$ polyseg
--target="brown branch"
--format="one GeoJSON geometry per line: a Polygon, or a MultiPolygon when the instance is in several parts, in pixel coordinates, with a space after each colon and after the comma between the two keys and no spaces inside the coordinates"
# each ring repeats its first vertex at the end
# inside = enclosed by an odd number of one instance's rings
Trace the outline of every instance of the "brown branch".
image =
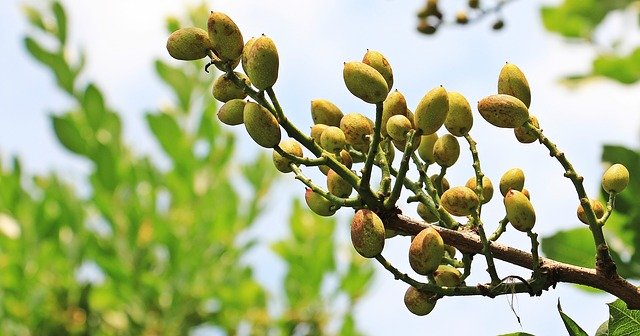
{"type": "MultiPolygon", "coordinates": [[[[546,289],[561,282],[584,285],[605,291],[623,300],[629,309],[640,309],[640,289],[631,283],[616,274],[596,273],[595,269],[586,268],[560,262],[550,259],[540,257],[539,262],[539,270],[546,282],[542,287],[546,289]]],[[[472,232],[457,231],[425,223],[400,214],[385,217],[385,226],[397,232],[407,235],[416,235],[425,228],[431,226],[439,232],[445,243],[454,246],[463,253],[481,253],[483,247],[479,236],[472,232]]],[[[495,258],[528,269],[533,270],[533,257],[530,253],[502,244],[491,242],[490,249],[495,258]]]]}

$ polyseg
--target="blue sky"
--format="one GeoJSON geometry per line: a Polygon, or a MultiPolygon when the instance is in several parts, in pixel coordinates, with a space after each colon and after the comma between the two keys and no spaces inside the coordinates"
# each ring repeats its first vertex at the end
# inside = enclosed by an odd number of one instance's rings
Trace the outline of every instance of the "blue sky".
{"type": "MultiPolygon", "coordinates": [[[[506,60],[516,64],[526,73],[532,88],[531,113],[537,116],[546,135],[558,144],[585,179],[585,185],[589,194],[596,197],[602,170],[600,152],[603,142],[637,147],[640,122],[640,103],[636,87],[627,87],[606,81],[595,81],[574,90],[559,85],[556,80],[564,74],[587,70],[594,51],[586,47],[566,44],[543,30],[538,13],[539,1],[517,1],[505,8],[506,26],[502,32],[492,33],[489,19],[466,28],[450,27],[429,38],[415,33],[415,12],[423,1],[378,0],[272,1],[211,1],[211,8],[225,12],[235,20],[246,38],[264,33],[270,36],[278,46],[281,62],[279,79],[275,89],[288,117],[297,125],[310,125],[309,100],[317,98],[330,99],[346,112],[359,112],[373,117],[373,108],[349,94],[342,81],[342,62],[361,59],[367,48],[380,51],[389,59],[394,71],[396,88],[403,92],[412,110],[427,90],[439,85],[464,94],[472,104],[482,97],[495,92],[498,72],[506,60]]],[[[168,91],[154,78],[152,60],[158,57],[166,59],[164,19],[168,14],[181,14],[186,5],[197,1],[92,1],[70,0],[63,1],[69,13],[72,43],[85,49],[88,55],[87,77],[95,81],[106,93],[113,107],[123,113],[126,137],[140,153],[160,153],[145,127],[143,113],[169,101],[168,91]]],[[[521,295],[515,298],[515,308],[522,320],[520,328],[505,296],[491,300],[484,298],[451,298],[442,300],[428,317],[414,317],[401,303],[406,286],[380,270],[370,294],[357,309],[357,319],[361,328],[370,335],[418,334],[492,335],[520,330],[541,335],[564,334],[562,323],[555,309],[556,299],[561,298],[564,310],[591,334],[607,316],[606,302],[613,301],[610,296],[584,294],[570,285],[561,285],[537,299],[521,295]]],[[[56,92],[52,77],[25,55],[21,39],[28,28],[19,10],[19,1],[12,0],[0,2],[0,39],[3,43],[3,60],[0,64],[0,150],[3,159],[19,154],[27,172],[38,173],[54,170],[71,180],[89,168],[67,153],[54,140],[46,115],[67,107],[66,99],[56,92]]],[[[477,113],[472,134],[478,142],[484,172],[496,182],[506,169],[517,166],[523,168],[538,216],[537,232],[543,235],[580,225],[575,216],[577,198],[570,182],[564,177],[558,163],[551,160],[542,146],[517,144],[510,130],[491,128],[477,113]]],[[[285,211],[290,197],[302,197],[303,187],[291,179],[280,182],[283,196],[273,200],[274,207],[285,211]]],[[[470,153],[465,152],[447,177],[454,184],[463,184],[472,173],[470,153]]],[[[397,266],[409,270],[406,255],[408,240],[397,239],[384,252],[397,266]]],[[[281,266],[274,260],[256,266],[258,276],[271,286],[276,284],[281,266]]],[[[274,229],[274,214],[266,217],[256,233],[273,240],[284,232],[284,224],[274,229]]],[[[491,229],[503,215],[502,202],[494,201],[485,208],[484,220],[491,229]]],[[[241,160],[260,150],[240,130],[241,160]]],[[[526,237],[510,230],[503,241],[528,250],[526,237]]],[[[502,275],[514,273],[527,276],[528,272],[515,268],[503,268],[502,275]]],[[[350,218],[347,209],[338,213],[345,226],[350,218]]],[[[481,258],[476,258],[476,275],[484,272],[481,258]]],[[[483,274],[471,279],[485,282],[483,274]]]]}

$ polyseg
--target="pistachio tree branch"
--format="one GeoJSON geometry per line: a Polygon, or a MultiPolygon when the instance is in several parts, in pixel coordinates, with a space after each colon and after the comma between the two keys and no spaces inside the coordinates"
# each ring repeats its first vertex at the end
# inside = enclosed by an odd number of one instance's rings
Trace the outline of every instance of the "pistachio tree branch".
{"type": "Polygon", "coordinates": [[[387,209],[394,207],[400,196],[406,175],[409,169],[409,166],[411,155],[414,151],[414,142],[419,135],[419,133],[411,130],[408,135],[405,147],[396,178],[391,194],[384,202],[384,207],[387,209]]]}
{"type": "Polygon", "coordinates": [[[362,200],[357,196],[350,198],[342,198],[334,195],[330,193],[326,190],[315,184],[311,179],[304,175],[301,169],[295,164],[291,162],[290,166],[295,174],[295,178],[299,180],[309,188],[313,191],[319,194],[334,204],[341,206],[346,206],[351,207],[358,208],[362,207],[362,200]]]}
{"type": "MultiPolygon", "coordinates": [[[[371,176],[376,154],[378,151],[378,147],[381,140],[382,117],[383,103],[381,102],[376,104],[376,113],[374,125],[373,136],[370,144],[365,163],[360,184],[356,190],[360,193],[372,193],[370,186],[370,182],[371,176]]],[[[377,199],[374,195],[373,199],[366,199],[367,202],[371,202],[369,205],[375,208],[382,208],[383,204],[381,200],[377,199]]]]}

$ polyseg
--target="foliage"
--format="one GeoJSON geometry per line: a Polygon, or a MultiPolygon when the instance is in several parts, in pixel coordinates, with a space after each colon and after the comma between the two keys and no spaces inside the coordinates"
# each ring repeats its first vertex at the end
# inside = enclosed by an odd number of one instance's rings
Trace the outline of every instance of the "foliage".
{"type": "MultiPolygon", "coordinates": [[[[234,163],[236,145],[232,134],[220,128],[214,120],[216,105],[210,96],[210,80],[202,74],[202,63],[175,66],[158,59],[155,63],[157,75],[175,94],[176,104],[145,114],[148,126],[164,153],[168,167],[147,156],[137,155],[123,137],[121,119],[97,84],[80,80],[85,60],[83,52],[76,61],[69,58],[67,18],[62,4],[55,0],[47,12],[26,5],[25,11],[35,31],[24,39],[25,47],[34,58],[52,73],[58,86],[71,100],[73,106],[50,116],[55,135],[64,148],[91,164],[90,175],[78,178],[80,185],[71,185],[53,173],[43,176],[24,176],[19,159],[0,163],[0,263],[3,272],[0,281],[0,333],[9,335],[54,334],[154,334],[183,335],[202,325],[218,328],[228,335],[244,330],[259,334],[271,331],[287,334],[292,330],[313,326],[318,333],[331,333],[329,322],[340,322],[345,335],[357,334],[352,314],[353,306],[366,291],[373,271],[350,252],[339,264],[334,238],[336,221],[319,218],[295,205],[288,224],[294,235],[278,242],[275,248],[288,269],[284,286],[284,298],[272,296],[255,277],[252,267],[243,260],[256,246],[265,243],[249,235],[264,211],[276,175],[269,159],[262,155],[247,163],[234,163]],[[337,296],[347,300],[348,305],[341,313],[331,309],[337,296]],[[320,290],[332,277],[340,280],[329,296],[320,290]],[[284,300],[285,313],[274,310],[270,304],[284,300]],[[314,273],[300,271],[301,265],[315,265],[314,273]]],[[[187,22],[201,21],[206,8],[193,9],[187,22]]],[[[171,31],[182,24],[173,18],[167,25],[171,31]]]]}

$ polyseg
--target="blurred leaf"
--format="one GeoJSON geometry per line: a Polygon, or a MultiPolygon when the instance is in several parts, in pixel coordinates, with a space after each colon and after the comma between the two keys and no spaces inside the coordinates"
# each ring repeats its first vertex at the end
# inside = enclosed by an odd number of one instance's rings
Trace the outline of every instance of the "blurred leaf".
{"type": "Polygon", "coordinates": [[[167,155],[168,155],[173,159],[174,163],[182,167],[188,167],[193,163],[190,146],[186,142],[183,132],[174,116],[164,113],[158,113],[156,114],[147,114],[146,118],[151,130],[167,155]]]}
{"type": "Polygon", "coordinates": [[[114,156],[114,154],[109,147],[100,144],[97,147],[94,154],[96,167],[96,173],[102,185],[108,190],[114,190],[117,185],[119,180],[118,175],[118,158],[114,156]]]}
{"type": "Polygon", "coordinates": [[[351,253],[351,258],[346,272],[340,280],[340,289],[346,293],[353,302],[363,296],[368,290],[375,271],[373,267],[369,261],[350,251],[351,253]]]}
{"type": "Polygon", "coordinates": [[[543,253],[549,258],[578,266],[593,268],[595,267],[595,249],[593,245],[593,238],[589,228],[578,228],[565,231],[559,231],[550,237],[546,237],[541,240],[541,245],[543,253]]]}
{"type": "Polygon", "coordinates": [[[65,45],[67,36],[67,20],[65,12],[63,6],[57,1],[52,2],[52,11],[56,20],[57,28],[56,34],[61,45],[65,45]]]}
{"type": "Polygon", "coordinates": [[[559,313],[568,332],[569,336],[588,336],[588,334],[574,321],[567,315],[563,312],[561,307],[560,300],[558,300],[557,308],[559,313]]]}
{"type": "Polygon", "coordinates": [[[609,335],[613,336],[622,335],[635,335],[640,329],[640,310],[629,310],[626,305],[622,300],[618,299],[615,301],[608,304],[610,317],[608,324],[609,335]]]}
{"type": "Polygon", "coordinates": [[[595,75],[604,76],[625,84],[632,84],[640,80],[640,48],[636,48],[631,54],[624,56],[620,56],[613,54],[602,54],[596,57],[593,62],[593,74],[595,75]]]}
{"type": "Polygon", "coordinates": [[[56,136],[63,146],[74,153],[85,156],[89,154],[89,150],[76,122],[73,119],[71,114],[59,115],[50,115],[56,136]]]}
{"type": "Polygon", "coordinates": [[[339,335],[342,336],[357,336],[362,334],[358,333],[355,325],[355,321],[352,314],[347,314],[343,319],[342,324],[339,335]]]}
{"type": "Polygon", "coordinates": [[[72,95],[74,91],[74,83],[76,76],[72,71],[64,58],[64,54],[60,52],[56,53],[49,51],[43,47],[31,37],[26,37],[24,40],[28,52],[41,63],[53,70],[58,85],[72,95]]]}
{"type": "Polygon", "coordinates": [[[98,88],[92,83],[87,86],[87,87],[84,93],[83,98],[82,104],[87,117],[87,120],[91,126],[93,130],[98,130],[101,124],[104,115],[106,111],[104,101],[102,94],[98,88]]]}
{"type": "Polygon", "coordinates": [[[31,25],[40,29],[47,32],[47,28],[45,24],[41,14],[38,10],[31,6],[24,4],[23,3],[22,8],[22,9],[25,14],[31,25]]]}
{"type": "Polygon", "coordinates": [[[632,0],[607,1],[595,0],[566,0],[558,6],[543,6],[541,9],[542,22],[547,30],[558,33],[569,38],[574,38],[589,39],[598,25],[602,22],[609,12],[626,7],[632,0]]]}
{"type": "Polygon", "coordinates": [[[179,29],[180,27],[180,23],[178,19],[174,17],[168,17],[166,20],[166,29],[168,33],[171,33],[179,29]]]}
{"type": "Polygon", "coordinates": [[[155,63],[156,72],[159,76],[173,91],[178,99],[178,105],[183,112],[189,112],[190,109],[191,97],[194,87],[192,81],[184,72],[184,71],[177,67],[173,67],[166,63],[158,59],[155,63]]]}

